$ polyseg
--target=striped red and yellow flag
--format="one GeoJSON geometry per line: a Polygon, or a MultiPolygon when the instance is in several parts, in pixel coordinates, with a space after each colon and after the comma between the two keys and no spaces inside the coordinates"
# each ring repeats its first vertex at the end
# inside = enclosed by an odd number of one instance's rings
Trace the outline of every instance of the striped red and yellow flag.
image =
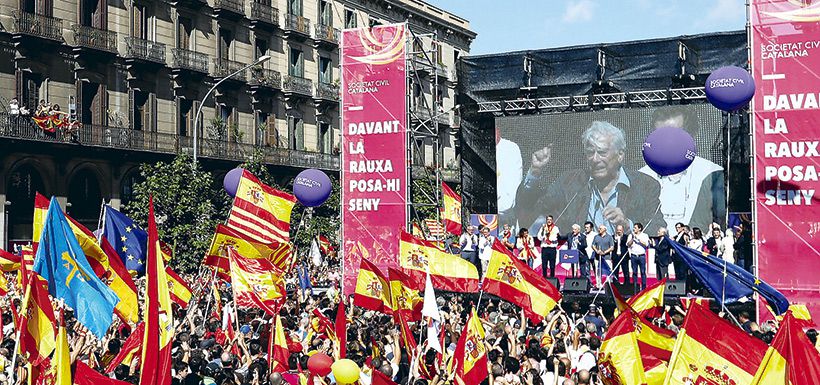
{"type": "Polygon", "coordinates": [[[0,249],[0,272],[10,272],[20,270],[21,256],[8,252],[4,250],[0,249]]]}
{"type": "Polygon", "coordinates": [[[273,317],[278,313],[286,298],[283,277],[277,273],[273,263],[265,259],[256,259],[246,258],[238,253],[232,248],[228,248],[228,253],[231,265],[232,288],[236,305],[241,308],[258,308],[262,309],[273,317]]]}
{"type": "MultiPolygon", "coordinates": [[[[445,233],[445,229],[437,220],[433,219],[424,219],[424,223],[428,230],[430,237],[437,239],[444,237],[445,233]]],[[[423,233],[417,237],[424,238],[423,233]]]]}
{"type": "Polygon", "coordinates": [[[282,322],[281,317],[277,314],[275,318],[275,322],[272,326],[273,330],[271,332],[269,351],[270,363],[270,371],[275,372],[284,373],[289,369],[288,362],[289,352],[282,322]]]}
{"type": "Polygon", "coordinates": [[[797,319],[791,311],[787,311],[771,344],[768,348],[761,364],[757,370],[751,385],[805,385],[816,384],[820,376],[820,354],[802,330],[803,320],[797,319]]]}
{"type": "Polygon", "coordinates": [[[354,294],[354,305],[392,315],[390,288],[389,282],[376,265],[362,257],[361,261],[354,294]]]}
{"type": "Polygon", "coordinates": [[[27,277],[26,291],[23,299],[20,320],[20,337],[19,344],[21,353],[26,354],[31,365],[38,366],[46,360],[56,347],[55,332],[56,323],[54,311],[48,295],[48,289],[47,282],[34,272],[29,270],[27,277]]]}
{"type": "Polygon", "coordinates": [[[598,366],[601,379],[605,385],[639,385],[647,383],[634,324],[632,315],[627,311],[616,317],[607,330],[606,337],[601,346],[598,358],[598,366]]]}
{"type": "MultiPolygon", "coordinates": [[[[663,303],[666,284],[666,278],[646,287],[646,288],[625,301],[634,311],[643,317],[651,319],[660,317],[663,312],[663,303]]],[[[624,311],[624,302],[616,298],[617,311],[621,312],[624,311]]],[[[612,292],[614,296],[617,289],[612,292]]]]}
{"type": "Polygon", "coordinates": [[[669,385],[700,384],[750,384],[766,353],[767,345],[761,341],[747,334],[740,329],[714,314],[708,308],[698,304],[693,304],[687,314],[673,350],[664,384],[669,385]]]}
{"type": "Polygon", "coordinates": [[[262,242],[249,238],[237,230],[221,224],[217,226],[210,248],[205,256],[204,264],[218,268],[226,273],[230,271],[230,262],[227,253],[227,248],[233,248],[240,255],[246,258],[255,259],[265,259],[272,262],[281,275],[290,270],[293,263],[292,252],[292,248],[289,243],[271,242],[262,242]]]}
{"type": "Polygon", "coordinates": [[[406,320],[413,321],[417,321],[421,319],[421,311],[423,304],[423,300],[421,287],[405,273],[402,270],[390,267],[388,273],[391,297],[391,307],[394,314],[401,313],[406,320]]]}
{"type": "Polygon", "coordinates": [[[262,242],[289,242],[291,212],[296,200],[293,195],[277,190],[260,182],[253,174],[245,170],[240,180],[228,220],[226,224],[248,238],[262,242]]]}
{"type": "Polygon", "coordinates": [[[485,332],[482,324],[476,313],[476,309],[473,309],[458,341],[453,357],[455,376],[455,383],[461,385],[467,385],[478,384],[488,377],[487,359],[487,349],[484,342],[485,336],[485,332]]]}
{"type": "Polygon", "coordinates": [[[461,212],[462,204],[461,197],[457,194],[443,181],[441,186],[443,199],[442,220],[443,223],[447,232],[456,235],[460,235],[462,232],[462,216],[461,212]]]}
{"type": "Polygon", "coordinates": [[[437,247],[431,242],[417,238],[402,230],[400,246],[400,265],[409,276],[420,286],[424,284],[428,270],[434,287],[444,290],[458,292],[474,292],[478,290],[479,277],[476,266],[457,255],[448,253],[437,247]]]}
{"type": "Polygon", "coordinates": [[[192,293],[193,291],[189,284],[182,278],[169,266],[165,269],[168,280],[170,298],[173,302],[178,304],[181,308],[186,309],[192,297],[192,293]]]}
{"type": "Polygon", "coordinates": [[[559,291],[543,277],[513,256],[507,248],[496,239],[494,243],[482,289],[486,292],[498,296],[523,308],[525,313],[533,322],[540,323],[557,304],[562,297],[559,291]]]}

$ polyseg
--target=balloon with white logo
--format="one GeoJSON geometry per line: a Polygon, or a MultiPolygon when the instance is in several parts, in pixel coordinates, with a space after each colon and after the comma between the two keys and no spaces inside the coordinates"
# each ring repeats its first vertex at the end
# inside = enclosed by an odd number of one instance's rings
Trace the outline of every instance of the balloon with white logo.
{"type": "Polygon", "coordinates": [[[733,112],[745,107],[753,97],[755,92],[755,84],[754,80],[749,72],[742,68],[735,66],[727,66],[718,69],[711,73],[706,82],[705,87],[705,91],[707,99],[711,104],[722,111],[733,112]]]}
{"type": "Polygon", "coordinates": [[[646,163],[650,168],[661,176],[667,176],[677,174],[687,169],[691,164],[697,154],[697,148],[694,138],[686,131],[677,127],[661,127],[656,129],[647,136],[644,142],[642,151],[643,157],[646,163]]]}
{"type": "Polygon", "coordinates": [[[317,169],[306,169],[298,174],[293,183],[293,192],[299,202],[308,207],[315,207],[320,205],[328,199],[332,191],[330,178],[323,172],[317,169]]]}

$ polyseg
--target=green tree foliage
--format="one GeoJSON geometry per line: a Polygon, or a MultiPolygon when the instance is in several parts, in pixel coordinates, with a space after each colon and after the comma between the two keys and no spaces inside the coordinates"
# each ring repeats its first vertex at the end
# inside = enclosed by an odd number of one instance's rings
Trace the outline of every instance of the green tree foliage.
{"type": "Polygon", "coordinates": [[[140,170],[143,181],[134,186],[135,197],[124,209],[125,213],[146,228],[149,196],[153,196],[160,239],[166,242],[174,248],[174,256],[170,263],[174,268],[188,272],[197,270],[210,243],[216,224],[224,222],[225,216],[215,203],[222,200],[220,195],[226,195],[221,188],[215,189],[216,184],[211,173],[199,169],[192,169],[192,158],[184,154],[180,154],[170,162],[162,162],[141,165],[140,170]]]}

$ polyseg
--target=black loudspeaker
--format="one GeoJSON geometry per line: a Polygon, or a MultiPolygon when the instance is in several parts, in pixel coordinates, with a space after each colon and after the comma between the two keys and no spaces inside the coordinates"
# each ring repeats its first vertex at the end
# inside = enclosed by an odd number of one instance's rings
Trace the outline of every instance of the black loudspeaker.
{"type": "Polygon", "coordinates": [[[686,294],[686,281],[667,281],[666,284],[664,296],[682,296],[686,294]]]}
{"type": "Polygon", "coordinates": [[[588,293],[590,289],[590,283],[588,279],[584,278],[566,278],[564,282],[563,292],[582,293],[588,293]]]}
{"type": "MultiPolygon", "coordinates": [[[[636,291],[635,285],[631,284],[622,284],[617,281],[612,282],[612,284],[619,293],[619,294],[625,298],[628,298],[634,295],[636,291]]],[[[606,292],[611,295],[610,285],[605,285],[606,292]]]]}
{"type": "Polygon", "coordinates": [[[557,289],[560,290],[560,283],[558,278],[554,278],[550,277],[545,279],[557,289]]]}

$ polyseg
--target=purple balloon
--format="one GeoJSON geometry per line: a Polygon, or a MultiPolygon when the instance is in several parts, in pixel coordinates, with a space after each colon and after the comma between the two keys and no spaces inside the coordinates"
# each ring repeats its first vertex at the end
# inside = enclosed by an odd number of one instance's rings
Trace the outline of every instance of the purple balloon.
{"type": "Polygon", "coordinates": [[[705,87],[706,96],[709,102],[718,109],[728,112],[733,112],[747,105],[752,98],[755,92],[755,85],[754,80],[747,70],[736,66],[726,66],[718,69],[711,73],[706,82],[705,87]]]}
{"type": "Polygon", "coordinates": [[[306,169],[298,174],[294,180],[293,187],[294,196],[304,205],[308,207],[315,207],[320,205],[326,201],[332,192],[332,188],[330,178],[323,172],[317,169],[306,169]]]}
{"type": "Polygon", "coordinates": [[[697,154],[697,148],[693,137],[683,129],[675,127],[661,127],[656,129],[647,136],[643,145],[643,157],[647,165],[661,176],[673,175],[681,172],[687,169],[691,164],[697,154]]]}
{"type": "Polygon", "coordinates": [[[232,197],[235,196],[242,176],[245,169],[237,167],[229,171],[225,176],[223,180],[223,187],[228,194],[232,197]]]}

